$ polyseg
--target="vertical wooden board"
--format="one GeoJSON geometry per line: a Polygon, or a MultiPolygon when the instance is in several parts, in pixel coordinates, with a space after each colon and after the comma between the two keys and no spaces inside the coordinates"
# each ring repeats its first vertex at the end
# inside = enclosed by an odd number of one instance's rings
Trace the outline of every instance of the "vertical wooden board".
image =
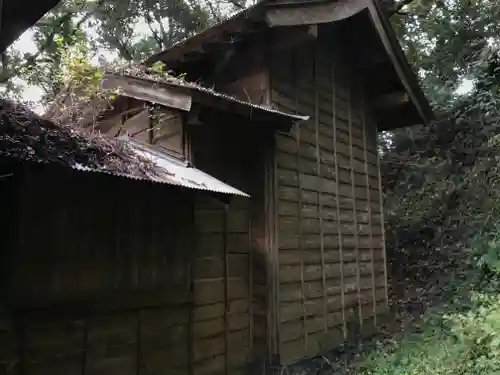
{"type": "Polygon", "coordinates": [[[306,355],[304,338],[302,336],[301,338],[281,344],[280,347],[280,357],[282,364],[290,364],[297,361],[301,359],[306,355]]]}
{"type": "Polygon", "coordinates": [[[192,267],[192,276],[194,280],[220,278],[224,276],[224,259],[219,257],[206,257],[202,258],[197,258],[193,260],[192,267]]]}
{"type": "MultiPolygon", "coordinates": [[[[367,140],[368,136],[367,121],[367,111],[365,107],[365,96],[363,92],[362,101],[362,107],[361,111],[363,132],[363,140],[365,159],[366,183],[367,194],[368,200],[368,228],[369,236],[372,240],[374,235],[373,231],[372,214],[371,195],[369,191],[371,183],[372,178],[368,175],[368,144],[367,140]]],[[[376,298],[375,294],[376,292],[376,270],[374,262],[375,262],[375,246],[373,245],[373,241],[371,241],[370,248],[371,252],[372,272],[372,296],[373,318],[373,326],[376,327],[377,325],[376,298]]],[[[371,329],[369,323],[367,326],[369,332],[371,329]]]]}
{"type": "Polygon", "coordinates": [[[246,209],[241,209],[229,207],[231,208],[228,211],[228,217],[227,222],[228,226],[227,230],[231,233],[244,233],[248,234],[249,230],[249,219],[250,212],[246,209]]]}
{"type": "Polygon", "coordinates": [[[281,343],[285,343],[299,339],[303,338],[303,322],[300,320],[290,320],[292,321],[287,321],[281,324],[280,328],[281,332],[280,335],[280,339],[281,343]]]}
{"type": "Polygon", "coordinates": [[[335,173],[337,177],[335,189],[336,203],[336,216],[338,232],[338,240],[340,267],[340,306],[342,321],[342,329],[343,337],[346,338],[347,330],[345,312],[344,279],[344,264],[343,233],[341,229],[342,225],[341,210],[342,201],[340,195],[340,179],[339,156],[337,152],[337,146],[340,142],[338,135],[342,133],[338,131],[339,120],[337,115],[338,107],[337,95],[342,91],[338,85],[340,76],[334,62],[331,62],[330,73],[330,78],[332,98],[332,119],[333,149],[333,153],[332,157],[335,168],[335,173]]]}
{"type": "Polygon", "coordinates": [[[224,316],[224,310],[227,308],[230,314],[238,314],[247,312],[249,308],[248,300],[244,299],[235,299],[237,300],[230,301],[211,304],[207,305],[195,306],[192,313],[194,322],[208,320],[213,319],[224,316]]]}
{"type": "Polygon", "coordinates": [[[189,355],[186,349],[186,345],[174,345],[168,348],[148,351],[144,352],[141,357],[141,374],[158,375],[168,373],[176,373],[177,370],[182,374],[188,374],[188,365],[189,355]]]}
{"type": "Polygon", "coordinates": [[[201,257],[216,256],[222,259],[223,255],[223,245],[224,239],[222,233],[212,233],[208,234],[199,234],[197,237],[197,243],[195,255],[201,257]]]}
{"type": "Polygon", "coordinates": [[[224,355],[225,351],[226,344],[225,343],[226,337],[223,333],[220,335],[215,337],[199,340],[194,341],[193,346],[193,361],[197,362],[203,359],[211,358],[217,355],[224,355]]]}
{"type": "Polygon", "coordinates": [[[248,235],[248,231],[245,233],[228,233],[227,238],[227,252],[231,254],[239,253],[243,253],[248,254],[250,247],[249,239],[248,235]]]}
{"type": "Polygon", "coordinates": [[[354,168],[355,162],[353,152],[353,142],[352,140],[355,135],[353,121],[353,113],[356,109],[356,104],[355,100],[357,100],[356,90],[354,77],[350,73],[349,86],[348,105],[347,112],[348,110],[349,142],[349,156],[351,167],[351,182],[353,202],[353,216],[355,223],[356,232],[354,235],[354,245],[356,252],[356,273],[357,295],[357,299],[360,330],[362,331],[362,327],[363,319],[361,306],[362,306],[361,300],[360,281],[360,261],[359,257],[360,239],[359,228],[356,204],[359,196],[367,191],[355,187],[354,168]],[[360,194],[359,190],[362,190],[360,194]]]}
{"type": "Polygon", "coordinates": [[[45,373],[51,365],[56,369],[70,373],[74,373],[79,370],[82,370],[82,353],[84,337],[83,330],[83,322],[75,320],[61,320],[43,319],[41,320],[31,320],[25,321],[25,336],[23,360],[28,368],[27,372],[36,373],[45,373]]]}
{"type": "Polygon", "coordinates": [[[202,305],[215,303],[220,302],[224,302],[225,290],[225,286],[224,279],[215,279],[213,280],[207,280],[195,281],[193,286],[194,300],[194,305],[202,305]]]}
{"type": "Polygon", "coordinates": [[[146,352],[149,351],[168,348],[170,346],[176,345],[187,340],[188,334],[189,312],[187,307],[180,307],[176,308],[146,309],[141,312],[141,336],[140,338],[142,350],[146,352]]]}
{"type": "MultiPolygon", "coordinates": [[[[380,207],[380,215],[381,229],[382,237],[381,235],[382,243],[382,249],[384,256],[384,263],[385,285],[385,305],[387,309],[389,302],[388,297],[388,286],[387,263],[386,251],[385,232],[385,225],[384,218],[383,207],[380,207]]],[[[382,190],[382,185],[380,167],[380,157],[378,157],[377,160],[378,173],[379,189],[379,200],[381,206],[383,201],[382,190]]]]}
{"type": "Polygon", "coordinates": [[[88,348],[86,373],[91,374],[135,374],[137,366],[137,320],[135,314],[121,313],[92,317],[88,322],[88,348]]]}
{"type": "Polygon", "coordinates": [[[211,209],[199,209],[195,210],[195,221],[197,229],[200,233],[222,233],[224,229],[224,211],[217,208],[211,209]]]}
{"type": "MultiPolygon", "coordinates": [[[[316,157],[318,178],[321,178],[322,165],[320,158],[321,139],[323,139],[320,134],[319,109],[320,103],[319,90],[318,85],[322,78],[321,71],[322,67],[319,57],[317,45],[315,44],[313,49],[314,79],[315,112],[314,110],[315,129],[316,157]]],[[[325,265],[325,243],[324,238],[325,226],[323,214],[323,203],[321,199],[321,194],[319,191],[317,201],[319,217],[320,237],[320,249],[322,273],[323,305],[323,328],[325,332],[328,330],[327,321],[328,308],[327,307],[326,274],[325,265]]],[[[334,191],[335,184],[332,180],[332,183],[324,186],[329,186],[325,189],[322,189],[323,192],[329,192],[334,191]]],[[[327,146],[327,148],[331,146],[331,141],[327,146]]],[[[332,146],[329,150],[333,150],[332,146]]]]}

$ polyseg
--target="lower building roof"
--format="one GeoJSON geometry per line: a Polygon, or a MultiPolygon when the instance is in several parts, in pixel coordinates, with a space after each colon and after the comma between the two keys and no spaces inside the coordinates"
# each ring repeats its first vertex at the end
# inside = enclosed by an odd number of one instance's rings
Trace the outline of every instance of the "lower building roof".
{"type": "Polygon", "coordinates": [[[186,188],[201,190],[230,195],[238,195],[248,197],[247,194],[201,171],[180,161],[142,145],[117,139],[104,139],[99,132],[92,132],[87,129],[77,128],[70,125],[59,125],[40,117],[22,105],[0,98],[0,158],[4,161],[24,161],[42,164],[53,164],[81,171],[104,173],[127,178],[171,185],[186,188]]]}

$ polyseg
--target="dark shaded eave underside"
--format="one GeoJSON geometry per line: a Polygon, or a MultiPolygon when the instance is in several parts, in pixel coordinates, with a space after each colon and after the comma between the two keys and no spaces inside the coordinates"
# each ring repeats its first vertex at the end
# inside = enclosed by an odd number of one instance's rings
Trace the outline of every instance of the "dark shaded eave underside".
{"type": "Polygon", "coordinates": [[[7,47],[11,44],[24,32],[31,27],[46,13],[58,4],[59,0],[0,0],[0,53],[5,51],[7,47]]]}
{"type": "MultiPolygon", "coordinates": [[[[414,104],[421,117],[422,122],[426,124],[435,119],[435,115],[427,99],[424,94],[416,76],[409,64],[404,53],[401,48],[396,35],[392,27],[385,11],[377,0],[371,0],[371,3],[378,16],[378,19],[386,34],[389,42],[392,48],[388,53],[392,52],[392,56],[396,59],[397,64],[402,70],[403,77],[399,77],[403,80],[406,80],[408,92],[411,96],[414,104]]],[[[417,121],[409,121],[412,123],[404,124],[398,126],[395,124],[387,124],[383,130],[388,130],[411,125],[414,125],[418,123],[417,121]]],[[[376,24],[376,19],[372,21],[376,24]]]]}

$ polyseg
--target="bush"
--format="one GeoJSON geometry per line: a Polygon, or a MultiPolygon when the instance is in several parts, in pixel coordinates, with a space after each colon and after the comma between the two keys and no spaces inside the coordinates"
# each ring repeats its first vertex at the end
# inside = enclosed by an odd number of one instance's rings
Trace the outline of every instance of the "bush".
{"type": "Polygon", "coordinates": [[[480,284],[477,291],[461,294],[471,285],[462,285],[453,303],[445,307],[446,312],[437,309],[427,312],[421,324],[414,326],[411,332],[406,333],[403,339],[389,348],[381,349],[372,354],[360,367],[360,374],[371,375],[456,375],[462,374],[473,375],[489,375],[500,374],[500,294],[500,284],[496,280],[487,284],[480,284]]]}

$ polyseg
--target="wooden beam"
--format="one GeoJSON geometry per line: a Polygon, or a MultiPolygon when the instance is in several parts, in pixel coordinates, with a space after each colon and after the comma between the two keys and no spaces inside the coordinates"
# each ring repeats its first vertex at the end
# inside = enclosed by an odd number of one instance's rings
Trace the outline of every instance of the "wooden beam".
{"type": "Polygon", "coordinates": [[[388,94],[376,97],[371,104],[372,108],[376,110],[386,109],[400,105],[408,103],[410,100],[408,93],[404,91],[398,91],[396,92],[392,92],[388,94]]]}
{"type": "Polygon", "coordinates": [[[339,21],[350,17],[358,13],[362,10],[367,8],[368,4],[365,0],[342,0],[340,1],[323,4],[316,4],[304,3],[297,6],[283,7],[282,6],[268,9],[265,17],[266,21],[270,27],[282,26],[305,25],[328,23],[339,21]]]}
{"type": "Polygon", "coordinates": [[[192,97],[188,89],[155,82],[136,78],[114,75],[109,74],[103,77],[101,84],[102,89],[117,90],[118,95],[134,98],[140,100],[159,104],[167,107],[179,109],[185,111],[190,111],[192,103],[192,97]]]}

